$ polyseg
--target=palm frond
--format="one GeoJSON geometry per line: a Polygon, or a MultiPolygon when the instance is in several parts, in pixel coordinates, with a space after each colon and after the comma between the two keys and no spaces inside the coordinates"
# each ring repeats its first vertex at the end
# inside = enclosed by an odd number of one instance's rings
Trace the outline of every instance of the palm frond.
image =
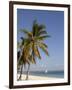
{"type": "Polygon", "coordinates": [[[40,31],[46,28],[46,26],[42,24],[40,26],[39,24],[38,30],[40,31]]]}
{"type": "Polygon", "coordinates": [[[41,33],[40,31],[44,30],[46,28],[45,25],[41,25],[43,24],[39,25],[36,20],[34,20],[33,25],[33,29],[32,27],[33,31],[32,29],[33,35],[34,36],[38,36],[39,31],[41,33]]]}
{"type": "Polygon", "coordinates": [[[21,37],[22,43],[21,41],[21,46],[25,47],[26,46],[31,43],[29,42],[32,41],[28,38],[21,37]]]}
{"type": "Polygon", "coordinates": [[[41,30],[38,34],[38,36],[43,35],[48,33],[44,30],[42,32],[41,30]]]}
{"type": "Polygon", "coordinates": [[[35,40],[44,40],[45,38],[49,38],[51,36],[47,35],[43,35],[45,36],[41,36],[35,37],[35,40]]]}
{"type": "Polygon", "coordinates": [[[34,47],[34,53],[40,60],[41,58],[39,51],[37,47],[34,47]]]}
{"type": "Polygon", "coordinates": [[[30,55],[29,59],[32,64],[36,64],[35,56],[34,58],[33,55],[30,55]]]}
{"type": "Polygon", "coordinates": [[[38,32],[38,24],[36,20],[34,20],[33,25],[32,32],[34,37],[35,36],[36,36],[38,32]]]}
{"type": "Polygon", "coordinates": [[[32,61],[31,62],[35,64],[36,64],[35,58],[33,57],[32,56],[32,61]]]}
{"type": "Polygon", "coordinates": [[[40,49],[43,49],[41,50],[47,54],[45,55],[49,55],[47,49],[41,44],[39,44],[40,49]]]}
{"type": "Polygon", "coordinates": [[[43,47],[48,48],[48,44],[47,46],[46,44],[42,42],[38,42],[39,45],[40,43],[43,47]]]}
{"type": "Polygon", "coordinates": [[[29,31],[25,29],[21,29],[20,32],[27,34],[27,36],[32,37],[32,32],[29,32],[29,31]]]}

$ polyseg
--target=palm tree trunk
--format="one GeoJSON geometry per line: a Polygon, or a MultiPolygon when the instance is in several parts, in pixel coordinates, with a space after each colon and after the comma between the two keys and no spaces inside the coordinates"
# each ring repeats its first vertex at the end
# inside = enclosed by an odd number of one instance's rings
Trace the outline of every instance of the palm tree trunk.
{"type": "Polygon", "coordinates": [[[28,78],[29,74],[30,64],[28,64],[28,68],[26,78],[27,81],[29,77],[28,78]]]}
{"type": "Polygon", "coordinates": [[[23,65],[21,67],[20,75],[18,80],[21,80],[22,75],[23,65]]]}
{"type": "Polygon", "coordinates": [[[18,64],[19,64],[23,51],[22,47],[23,48],[22,46],[20,55],[18,59],[18,64]]]}

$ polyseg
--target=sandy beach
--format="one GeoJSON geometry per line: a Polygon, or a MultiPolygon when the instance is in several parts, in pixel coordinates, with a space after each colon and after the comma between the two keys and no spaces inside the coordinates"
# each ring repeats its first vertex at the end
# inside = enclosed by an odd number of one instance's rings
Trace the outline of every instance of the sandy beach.
{"type": "MultiPolygon", "coordinates": [[[[50,77],[38,76],[33,75],[29,75],[29,79],[27,80],[51,80],[62,79],[62,78],[50,77]]],[[[22,79],[20,80],[25,80],[26,76],[27,75],[22,74],[22,79]]],[[[18,76],[19,78],[19,73],[18,76]]]]}

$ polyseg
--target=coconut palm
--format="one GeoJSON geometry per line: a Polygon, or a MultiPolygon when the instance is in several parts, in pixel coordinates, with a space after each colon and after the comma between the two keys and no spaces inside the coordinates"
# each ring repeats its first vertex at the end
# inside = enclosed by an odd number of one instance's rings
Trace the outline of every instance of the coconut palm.
{"type": "MultiPolygon", "coordinates": [[[[27,58],[23,60],[27,61],[25,62],[29,61],[27,75],[26,80],[28,80],[28,76],[29,72],[30,63],[34,62],[35,64],[36,62],[36,58],[42,59],[41,58],[41,57],[40,53],[39,48],[42,49],[43,53],[44,51],[46,55],[49,55],[47,50],[48,46],[44,43],[44,39],[48,38],[49,37],[50,37],[47,33],[45,29],[46,29],[45,25],[41,24],[39,25],[36,20],[34,20],[32,28],[32,31],[27,31],[29,30],[23,29],[21,30],[23,34],[23,31],[25,35],[26,33],[26,40],[29,42],[26,42],[26,44],[24,48],[25,52],[25,56],[23,53],[24,57],[25,58],[27,58]],[[27,49],[27,53],[26,51],[27,49]]],[[[23,37],[22,36],[22,38],[23,38],[23,37]]]]}
{"type": "MultiPolygon", "coordinates": [[[[17,64],[18,68],[21,68],[20,72],[20,76],[19,76],[18,80],[22,80],[21,79],[23,69],[23,65],[25,68],[26,64],[28,64],[28,68],[29,70],[30,62],[33,63],[34,63],[32,59],[31,61],[31,53],[29,52],[30,50],[31,45],[30,47],[31,44],[29,39],[26,39],[22,37],[21,36],[22,42],[19,43],[18,41],[18,48],[20,51],[19,50],[17,54],[18,56],[18,66],[17,64]]],[[[28,76],[28,72],[27,70],[27,75],[26,80],[28,76]]]]}

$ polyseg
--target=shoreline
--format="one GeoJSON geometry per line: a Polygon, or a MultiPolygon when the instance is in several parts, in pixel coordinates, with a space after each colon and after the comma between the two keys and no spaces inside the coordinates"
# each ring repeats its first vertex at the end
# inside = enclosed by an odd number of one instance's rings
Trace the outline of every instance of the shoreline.
{"type": "MultiPolygon", "coordinates": [[[[29,75],[29,80],[54,80],[59,79],[63,79],[63,78],[51,77],[39,76],[33,75],[29,75]]],[[[22,76],[21,80],[25,80],[26,79],[26,75],[24,74],[22,74],[22,76]]],[[[17,74],[17,80],[19,78],[19,74],[17,74]]]]}

